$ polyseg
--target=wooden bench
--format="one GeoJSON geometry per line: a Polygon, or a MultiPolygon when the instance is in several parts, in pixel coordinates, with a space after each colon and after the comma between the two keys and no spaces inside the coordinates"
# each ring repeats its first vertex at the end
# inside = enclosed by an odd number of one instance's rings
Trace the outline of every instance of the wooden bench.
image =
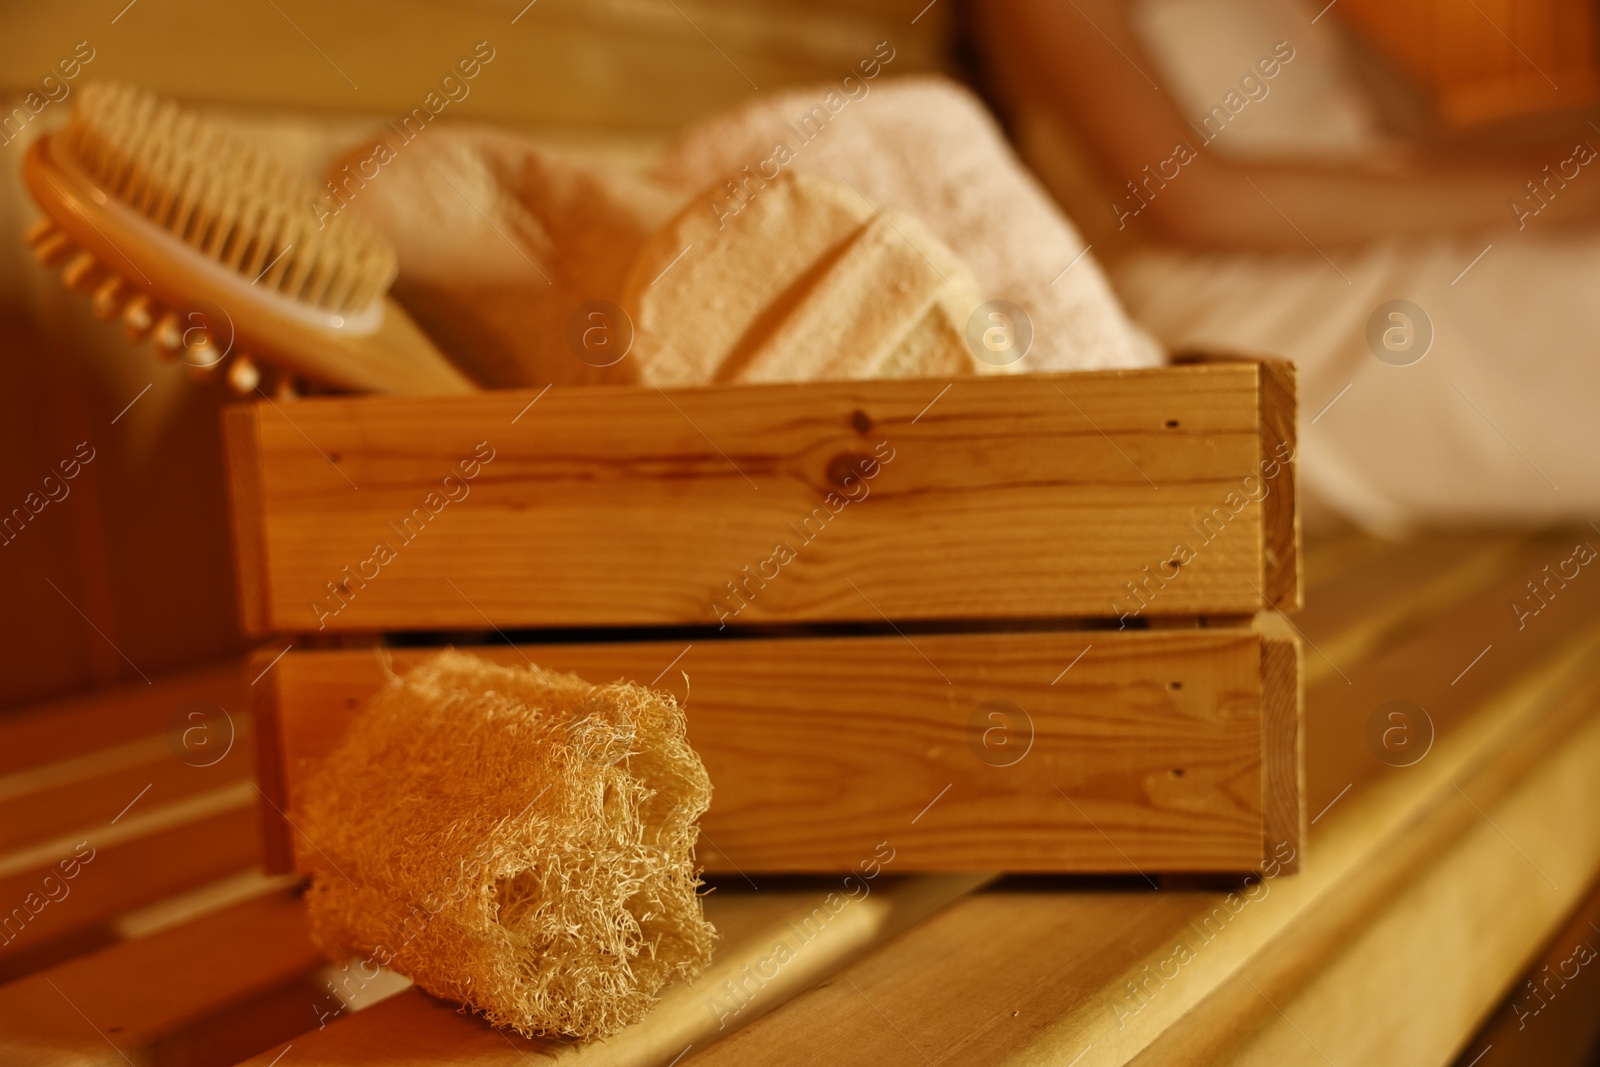
{"type": "MultiPolygon", "coordinates": [[[[1493,1042],[1487,1062],[1518,1063],[1516,1042],[1540,1040],[1510,1023],[1468,1046],[1526,966],[1591,896],[1600,856],[1600,586],[1573,579],[1522,625],[1509,604],[1591,530],[1544,535],[1432,540],[1394,547],[1356,536],[1312,546],[1306,557],[1307,609],[1293,621],[1306,640],[1310,836],[1300,873],[1231,884],[1192,878],[891,875],[821,924],[816,909],[836,879],[718,876],[706,907],[722,933],[715,970],[619,1039],[586,1047],[511,1038],[417,991],[378,983],[361,990],[315,955],[292,887],[251,873],[257,852],[249,811],[248,674],[234,664],[0,718],[0,804],[6,836],[0,863],[0,906],[19,907],[51,866],[85,840],[97,853],[15,939],[0,946],[0,1062],[26,1064],[502,1064],[1029,1063],[1076,1064],[1441,1064],[1493,1042]],[[174,708],[209,699],[232,713],[240,740],[221,762],[201,769],[171,744],[174,708]],[[1370,738],[1375,713],[1397,698],[1419,705],[1434,727],[1431,744],[1412,749],[1370,738]],[[809,920],[816,933],[788,965],[770,966],[772,945],[809,920]]],[[[1413,716],[1408,742],[1422,745],[1421,719],[1413,716]]]]}

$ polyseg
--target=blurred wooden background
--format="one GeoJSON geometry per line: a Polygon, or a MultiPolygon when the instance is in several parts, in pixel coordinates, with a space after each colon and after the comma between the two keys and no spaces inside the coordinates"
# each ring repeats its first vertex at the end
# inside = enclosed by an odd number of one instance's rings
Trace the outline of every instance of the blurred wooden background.
{"type": "MultiPolygon", "coordinates": [[[[230,106],[255,123],[311,118],[352,132],[411,110],[478,41],[488,41],[496,56],[440,119],[450,122],[490,122],[623,151],[663,144],[681,126],[763,89],[838,78],[883,39],[896,47],[895,73],[943,68],[954,5],[865,0],[482,0],[325,3],[297,0],[222,5],[190,0],[97,0],[93,3],[12,5],[0,37],[0,93],[7,113],[84,40],[95,55],[71,86],[92,79],[124,79],[189,101],[230,106]]],[[[10,514],[82,440],[97,451],[62,502],[48,504],[0,553],[7,669],[0,673],[0,708],[207,660],[243,647],[236,625],[217,414],[230,397],[218,383],[197,383],[89,316],[86,298],[68,293],[27,255],[21,234],[38,213],[22,190],[17,170],[28,140],[66,118],[71,96],[44,109],[0,155],[0,514],[10,514]]]]}
{"type": "MultiPolygon", "coordinates": [[[[366,0],[334,4],[295,0],[221,6],[193,0],[95,0],[91,3],[13,5],[0,35],[0,101],[7,114],[83,41],[95,55],[76,80],[122,78],[183,99],[230,109],[241,121],[279,132],[272,148],[299,147],[291,161],[315,173],[320,162],[309,135],[296,142],[292,130],[314,128],[322,146],[354,143],[365,128],[408,112],[481,40],[496,56],[441,118],[448,122],[493,122],[614,153],[622,161],[646,159],[687,123],[763,89],[836,78],[881,40],[896,47],[895,73],[955,69],[961,0],[366,0]]],[[[22,190],[17,166],[30,139],[67,117],[72,97],[46,109],[0,152],[0,516],[10,514],[82,440],[96,449],[97,459],[0,552],[8,671],[0,672],[0,708],[203,660],[238,650],[216,412],[230,399],[217,383],[195,383],[88,315],[86,299],[68,293],[25,254],[21,233],[38,214],[22,190]]],[[[1595,7],[1590,0],[1340,0],[1330,9],[1431,100],[1440,120],[1467,127],[1600,100],[1595,7]]]]}
{"type": "Polygon", "coordinates": [[[1507,119],[1555,108],[1579,108],[1600,100],[1600,44],[1596,38],[1598,12],[1592,0],[1341,0],[1336,9],[1347,23],[1431,96],[1440,119],[1462,126],[1507,119]]]}

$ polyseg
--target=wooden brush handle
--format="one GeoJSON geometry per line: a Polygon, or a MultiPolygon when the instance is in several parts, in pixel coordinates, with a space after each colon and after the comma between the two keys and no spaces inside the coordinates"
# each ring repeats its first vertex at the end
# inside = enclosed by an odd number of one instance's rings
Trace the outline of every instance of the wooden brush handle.
{"type": "MultiPolygon", "coordinates": [[[[179,315],[181,331],[191,324],[182,320],[191,309],[205,308],[213,319],[218,309],[226,321],[219,326],[220,359],[239,352],[271,362],[292,375],[349,390],[397,394],[459,394],[478,388],[448,361],[391,297],[385,297],[357,315],[335,315],[258,286],[200,253],[122,203],[61,154],[52,150],[51,137],[43,136],[31,146],[24,160],[23,175],[32,196],[67,240],[84,250],[102,270],[120,279],[126,290],[140,292],[179,315]]],[[[93,265],[81,256],[68,269],[78,276],[89,272],[93,265]]]]}

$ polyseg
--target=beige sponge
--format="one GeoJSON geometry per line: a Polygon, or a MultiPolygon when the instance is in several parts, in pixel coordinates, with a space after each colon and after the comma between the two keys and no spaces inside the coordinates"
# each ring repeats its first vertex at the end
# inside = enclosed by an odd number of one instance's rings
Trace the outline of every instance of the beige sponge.
{"type": "Polygon", "coordinates": [[[307,787],[302,828],[316,873],[308,897],[312,936],[330,956],[390,966],[430,992],[477,1008],[492,1022],[531,1035],[607,1036],[644,1017],[668,983],[696,976],[709,961],[713,931],[703,916],[693,855],[698,819],[710,803],[710,780],[686,738],[684,716],[673,697],[625,682],[601,686],[535,667],[507,667],[448,650],[426,661],[378,693],[307,787]]]}
{"type": "Polygon", "coordinates": [[[959,258],[914,217],[880,213],[850,186],[815,177],[784,173],[768,181],[750,180],[736,211],[720,204],[711,212],[697,199],[644,245],[629,275],[622,301],[638,331],[634,349],[640,381],[655,386],[968,375],[1002,370],[976,360],[963,338],[967,320],[980,302],[973,277],[959,258]]]}

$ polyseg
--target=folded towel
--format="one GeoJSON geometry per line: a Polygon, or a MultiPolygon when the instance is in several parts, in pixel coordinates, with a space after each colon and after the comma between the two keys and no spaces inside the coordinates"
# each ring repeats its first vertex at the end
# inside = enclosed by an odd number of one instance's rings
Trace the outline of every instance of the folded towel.
{"type": "Polygon", "coordinates": [[[945,78],[919,76],[858,83],[864,94],[851,101],[831,86],[794,89],[759,97],[690,131],[657,170],[657,179],[685,197],[698,195],[709,218],[738,206],[758,180],[778,170],[822,177],[850,186],[879,211],[912,215],[972,268],[982,300],[1006,299],[1031,316],[1034,344],[1018,370],[1055,370],[1159,365],[1161,349],[1128,319],[1077,231],[1014,154],[992,117],[973,94],[945,78]],[[703,192],[715,185],[725,194],[714,199],[703,192]]]}
{"type": "Polygon", "coordinates": [[[817,178],[779,174],[732,222],[709,215],[696,201],[648,243],[635,265],[622,301],[637,328],[636,352],[641,379],[655,385],[960,375],[996,369],[976,358],[965,342],[965,324],[980,302],[971,273],[955,254],[909,216],[879,215],[852,189],[817,178]]]}
{"type": "MultiPolygon", "coordinates": [[[[346,209],[369,220],[395,244],[401,268],[393,293],[462,369],[487,388],[634,381],[636,368],[627,361],[607,367],[575,357],[566,339],[569,321],[579,306],[593,299],[617,301],[630,267],[647,238],[670,219],[683,199],[646,177],[523,137],[483,128],[435,129],[395,152],[378,177],[357,190],[346,209]]],[[[359,160],[371,157],[372,142],[365,142],[347,157],[359,160]]]]}
{"type": "MultiPolygon", "coordinates": [[[[978,100],[949,81],[920,77],[867,83],[852,102],[826,86],[767,95],[692,129],[651,175],[636,174],[517,136],[484,130],[436,130],[392,152],[380,179],[362,184],[346,205],[392,239],[401,259],[395,294],[468,373],[488,387],[642,381],[661,385],[1145,366],[1160,362],[1159,349],[1126,318],[1079,235],[1023,168],[978,100]],[[972,354],[968,318],[981,302],[1001,299],[1021,308],[1033,343],[1021,361],[999,367],[972,354]],[[597,335],[627,359],[596,359],[574,339],[597,335]],[[834,211],[846,229],[811,232],[807,219],[834,211]],[[636,321],[612,322],[620,306],[636,321]]],[[[373,158],[368,142],[349,154],[353,161],[373,158]]]]}

